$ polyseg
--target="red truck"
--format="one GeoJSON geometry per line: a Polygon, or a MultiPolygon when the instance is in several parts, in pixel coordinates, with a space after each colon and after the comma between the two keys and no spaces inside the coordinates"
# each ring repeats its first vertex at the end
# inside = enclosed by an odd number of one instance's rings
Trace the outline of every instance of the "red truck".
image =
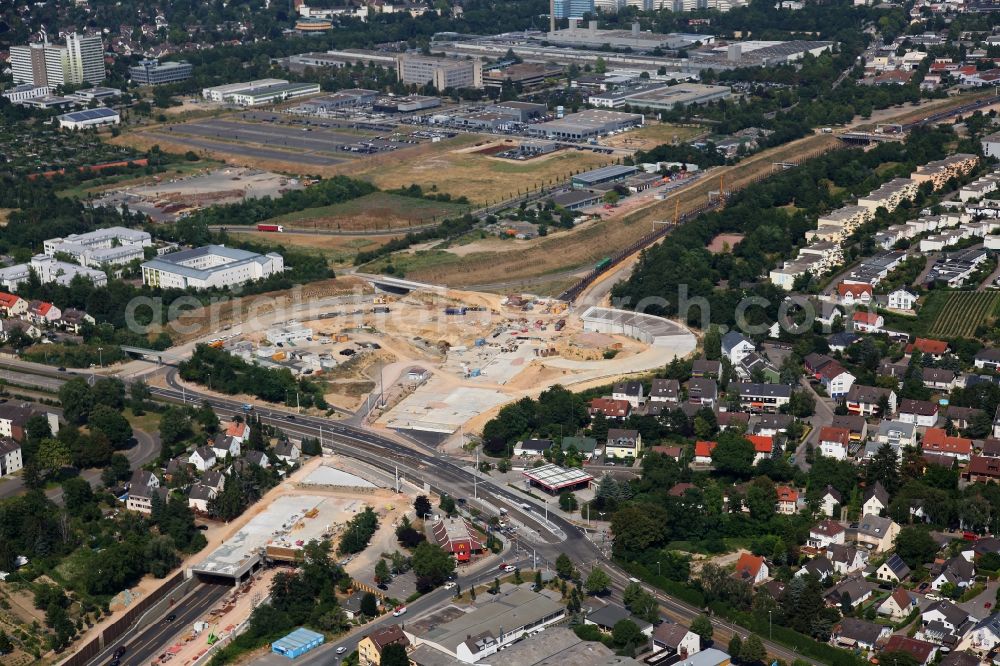
{"type": "Polygon", "coordinates": [[[283,232],[283,225],[267,224],[257,224],[257,230],[263,232],[275,232],[279,233],[283,232]]]}

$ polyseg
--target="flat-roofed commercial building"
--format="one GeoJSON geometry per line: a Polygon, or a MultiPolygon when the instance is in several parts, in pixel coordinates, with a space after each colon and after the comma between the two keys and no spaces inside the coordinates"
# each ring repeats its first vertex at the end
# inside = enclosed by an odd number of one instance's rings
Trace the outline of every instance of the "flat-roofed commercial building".
{"type": "Polygon", "coordinates": [[[524,637],[564,618],[565,606],[545,596],[526,589],[518,588],[506,593],[494,596],[491,601],[457,617],[447,608],[437,612],[444,618],[455,618],[440,622],[432,615],[404,626],[403,631],[414,647],[426,645],[454,659],[467,663],[474,663],[497,652],[524,637]]]}
{"type": "Polygon", "coordinates": [[[231,287],[255,280],[266,278],[284,270],[283,257],[275,252],[264,255],[220,245],[210,245],[172,253],[141,264],[143,281],[148,286],[165,288],[194,289],[231,287]]]}
{"type": "Polygon", "coordinates": [[[269,78],[245,82],[221,85],[202,89],[202,97],[210,101],[221,102],[226,101],[226,97],[249,89],[282,84],[287,84],[289,81],[282,79],[269,78]]]}
{"type": "Polygon", "coordinates": [[[421,85],[431,84],[439,91],[451,88],[483,88],[482,63],[478,58],[466,59],[453,59],[412,54],[399,54],[397,58],[397,75],[402,84],[421,85]]]}
{"type": "Polygon", "coordinates": [[[692,46],[697,40],[706,45],[715,41],[712,35],[691,35],[674,33],[664,34],[640,30],[638,23],[634,23],[629,30],[602,30],[597,28],[597,21],[590,21],[586,27],[580,26],[577,21],[571,19],[568,28],[547,33],[545,41],[562,46],[577,46],[597,48],[607,45],[617,48],[628,48],[640,51],[659,49],[676,49],[692,46]]]}
{"type": "Polygon", "coordinates": [[[562,118],[534,125],[529,128],[529,133],[533,135],[552,139],[581,140],[589,139],[630,128],[643,125],[644,117],[640,114],[627,113],[598,109],[590,109],[573,114],[569,114],[562,118]]]}
{"type": "Polygon", "coordinates": [[[192,72],[192,65],[185,61],[173,61],[161,63],[156,59],[142,60],[140,63],[129,68],[130,79],[135,83],[141,85],[158,85],[176,82],[188,79],[192,72]]]}
{"type": "Polygon", "coordinates": [[[600,168],[578,174],[572,177],[572,184],[574,188],[586,188],[601,184],[623,181],[630,176],[638,172],[638,168],[634,166],[624,165],[612,165],[600,168]]]}
{"type": "Polygon", "coordinates": [[[594,480],[593,476],[578,468],[566,468],[553,464],[548,464],[526,470],[522,473],[530,484],[543,489],[550,493],[557,493],[574,489],[585,488],[594,480]]]}
{"type": "Polygon", "coordinates": [[[70,129],[82,129],[88,127],[94,127],[103,125],[120,124],[120,116],[118,112],[108,108],[96,108],[71,112],[57,116],[57,120],[61,128],[70,129]]]}
{"type": "Polygon", "coordinates": [[[627,105],[658,110],[670,110],[675,108],[708,103],[716,100],[725,99],[731,96],[731,89],[726,86],[719,86],[691,83],[683,83],[676,85],[655,85],[637,89],[593,94],[588,99],[588,103],[605,108],[620,108],[627,105]]]}
{"type": "Polygon", "coordinates": [[[319,93],[321,86],[317,83],[286,83],[251,87],[225,96],[224,100],[239,106],[257,106],[282,102],[287,100],[319,93]]]}

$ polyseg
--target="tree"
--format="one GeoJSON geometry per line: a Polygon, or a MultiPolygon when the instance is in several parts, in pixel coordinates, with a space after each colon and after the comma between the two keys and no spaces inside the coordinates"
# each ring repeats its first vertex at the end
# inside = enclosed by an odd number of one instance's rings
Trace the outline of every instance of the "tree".
{"type": "Polygon", "coordinates": [[[124,454],[116,453],[111,456],[109,466],[103,470],[101,478],[105,486],[110,487],[129,478],[131,474],[131,467],[128,459],[124,454]]]}
{"type": "Polygon", "coordinates": [[[730,655],[737,656],[741,654],[742,648],[742,640],[739,635],[734,633],[728,644],[728,651],[730,655]]]}
{"type": "Polygon", "coordinates": [[[710,619],[704,615],[698,615],[692,622],[690,626],[690,630],[701,638],[702,641],[707,641],[711,640],[714,634],[714,629],[710,619]]]}
{"type": "Polygon", "coordinates": [[[740,660],[747,663],[761,663],[766,657],[766,651],[760,637],[755,634],[750,634],[745,642],[744,640],[739,653],[740,660]]]}
{"type": "Polygon", "coordinates": [[[611,205],[615,205],[620,201],[620,196],[617,191],[612,189],[606,192],[602,200],[607,204],[611,205]]]}
{"type": "Polygon", "coordinates": [[[388,565],[384,559],[380,558],[375,566],[374,573],[374,579],[377,584],[387,584],[391,579],[388,565]]]}
{"type": "Polygon", "coordinates": [[[439,507],[446,515],[451,516],[455,514],[456,510],[456,503],[454,499],[448,495],[443,495],[440,500],[439,507]]]}
{"type": "Polygon", "coordinates": [[[39,469],[45,475],[52,474],[60,470],[71,462],[71,454],[67,445],[59,439],[52,438],[48,438],[41,441],[39,448],[37,458],[39,469]]]}
{"type": "Polygon", "coordinates": [[[118,450],[126,448],[133,435],[132,426],[119,410],[102,403],[97,403],[90,413],[89,424],[91,430],[99,430],[104,433],[113,449],[118,450]]]}
{"type": "Polygon", "coordinates": [[[360,607],[361,613],[368,617],[373,618],[378,615],[378,605],[377,598],[371,592],[367,592],[363,596],[360,603],[360,607]]]}
{"type": "Polygon", "coordinates": [[[60,403],[63,409],[63,414],[67,421],[80,425],[86,423],[94,403],[94,397],[85,379],[81,377],[75,377],[61,386],[58,393],[60,403]]]}
{"type": "Polygon", "coordinates": [[[896,552],[912,570],[927,562],[932,561],[938,549],[937,545],[927,529],[919,526],[912,525],[903,527],[898,534],[895,542],[896,552]]]}
{"type": "Polygon", "coordinates": [[[559,504],[561,509],[566,512],[574,512],[578,507],[578,503],[575,495],[571,492],[567,491],[559,495],[559,504]]]}
{"type": "Polygon", "coordinates": [[[555,565],[556,572],[559,577],[565,579],[569,579],[573,577],[575,569],[571,560],[565,553],[560,553],[556,560],[555,565]]]}
{"type": "Polygon", "coordinates": [[[874,485],[875,482],[880,482],[891,495],[898,489],[900,484],[898,454],[887,442],[879,448],[869,462],[866,468],[866,479],[869,485],[874,485]]]}
{"type": "Polygon", "coordinates": [[[400,643],[391,643],[382,648],[380,659],[380,666],[409,666],[409,659],[405,649],[400,643]]]}
{"type": "Polygon", "coordinates": [[[794,391],[791,396],[787,408],[787,413],[798,418],[806,418],[815,414],[815,399],[811,391],[794,391]]]}
{"type": "Polygon", "coordinates": [[[611,582],[609,575],[600,568],[595,567],[588,576],[584,585],[587,592],[592,595],[598,595],[606,592],[611,582]]]}
{"type": "Polygon", "coordinates": [[[419,495],[415,500],[413,505],[416,514],[418,518],[423,518],[431,514],[433,510],[430,500],[424,495],[419,495]]]}
{"type": "Polygon", "coordinates": [[[160,420],[160,430],[161,442],[167,446],[175,444],[191,436],[192,432],[190,420],[184,409],[177,407],[168,407],[162,414],[160,420]]]}
{"type": "Polygon", "coordinates": [[[13,644],[8,636],[4,631],[0,630],[0,655],[4,654],[8,654],[13,651],[14,647],[13,644]]]}
{"type": "Polygon", "coordinates": [[[125,386],[121,379],[114,377],[107,377],[96,381],[91,391],[94,405],[103,405],[119,411],[124,408],[126,391],[125,386]]]}
{"type": "Polygon", "coordinates": [[[878,657],[880,666],[919,666],[920,662],[912,655],[906,652],[899,651],[881,652],[878,657]]]}
{"type": "Polygon", "coordinates": [[[638,647],[645,643],[646,638],[636,623],[629,619],[623,619],[614,624],[612,631],[612,641],[616,647],[626,652],[631,653],[638,647]]]}
{"type": "Polygon", "coordinates": [[[412,558],[412,569],[417,578],[417,587],[419,591],[426,592],[439,586],[454,572],[455,564],[454,559],[438,545],[425,541],[416,546],[412,558]]]}
{"type": "Polygon", "coordinates": [[[721,473],[746,478],[750,476],[755,455],[754,445],[740,433],[732,432],[728,430],[720,434],[717,445],[712,453],[712,459],[715,469],[721,473]]]}

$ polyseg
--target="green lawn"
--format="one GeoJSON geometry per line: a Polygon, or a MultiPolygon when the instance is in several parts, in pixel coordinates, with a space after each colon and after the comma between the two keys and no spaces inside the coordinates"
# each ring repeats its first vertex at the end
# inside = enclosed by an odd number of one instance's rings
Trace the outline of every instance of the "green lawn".
{"type": "Polygon", "coordinates": [[[378,228],[410,226],[414,226],[438,222],[445,218],[460,215],[469,209],[469,205],[402,196],[383,192],[375,192],[365,196],[341,203],[293,212],[273,218],[267,222],[292,226],[308,226],[312,223],[322,221],[326,227],[335,228],[342,223],[345,230],[357,225],[353,221],[376,220],[381,221],[378,228]]]}

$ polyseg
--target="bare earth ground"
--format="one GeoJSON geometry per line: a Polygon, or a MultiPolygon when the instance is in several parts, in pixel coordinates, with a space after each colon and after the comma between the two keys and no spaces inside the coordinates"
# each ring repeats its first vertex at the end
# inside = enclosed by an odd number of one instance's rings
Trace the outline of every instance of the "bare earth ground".
{"type": "Polygon", "coordinates": [[[683,143],[690,141],[699,136],[705,135],[709,133],[704,126],[695,124],[687,125],[668,124],[651,121],[640,128],[625,133],[604,138],[600,141],[601,145],[619,148],[647,151],[662,144],[683,143]]]}
{"type": "Polygon", "coordinates": [[[468,205],[410,197],[383,192],[376,192],[342,203],[299,211],[272,218],[266,222],[302,229],[323,229],[353,231],[357,230],[375,232],[406,228],[437,223],[448,217],[456,217],[468,209],[468,205]]]}
{"type": "Polygon", "coordinates": [[[276,245],[281,245],[322,255],[335,266],[349,265],[358,252],[373,250],[398,237],[385,235],[363,236],[338,236],[290,233],[286,232],[277,236],[269,236],[263,237],[247,229],[243,234],[239,228],[229,227],[226,232],[231,236],[235,235],[243,237],[250,236],[252,240],[259,242],[272,239],[276,245]]]}
{"type": "Polygon", "coordinates": [[[741,241],[745,236],[742,234],[735,233],[731,234],[720,234],[711,240],[708,246],[708,250],[713,253],[722,253],[727,247],[731,248],[741,241]]]}
{"type": "Polygon", "coordinates": [[[526,242],[519,252],[473,252],[461,257],[440,259],[431,267],[410,269],[406,277],[416,280],[455,286],[486,284],[496,281],[498,275],[510,280],[529,277],[538,277],[595,263],[615,249],[627,246],[650,231],[652,222],[672,218],[676,210],[683,214],[704,203],[710,190],[718,189],[720,175],[727,189],[743,185],[762,173],[770,172],[772,162],[805,160],[837,147],[839,141],[830,135],[812,135],[783,146],[761,152],[734,166],[719,168],[690,187],[664,201],[657,201],[624,217],[610,217],[568,232],[526,242]]]}

